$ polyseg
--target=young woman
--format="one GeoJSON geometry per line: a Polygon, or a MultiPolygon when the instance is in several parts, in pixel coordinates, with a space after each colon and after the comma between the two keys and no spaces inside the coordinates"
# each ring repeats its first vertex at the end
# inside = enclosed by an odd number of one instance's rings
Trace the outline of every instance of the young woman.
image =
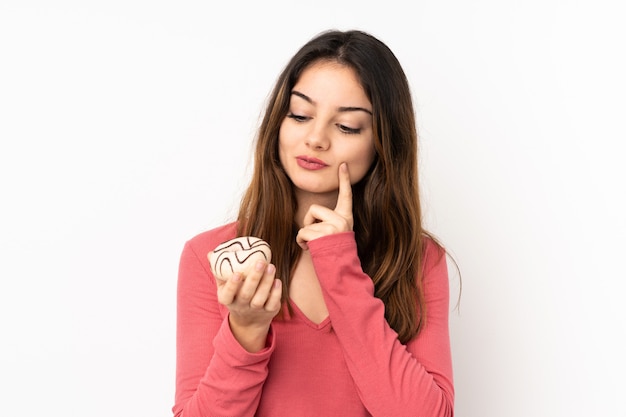
{"type": "Polygon", "coordinates": [[[449,299],[445,251],[422,227],[418,185],[416,125],[409,86],[398,60],[384,43],[361,31],[329,31],[316,36],[300,49],[282,72],[272,93],[257,138],[254,170],[250,185],[243,196],[237,221],[197,235],[186,243],[181,257],[178,288],[177,370],[174,416],[290,416],[411,416],[440,417],[453,415],[454,394],[448,325],[449,299]],[[207,257],[217,245],[237,236],[257,236],[270,243],[273,264],[259,261],[254,267],[225,281],[214,279],[207,257]]]}

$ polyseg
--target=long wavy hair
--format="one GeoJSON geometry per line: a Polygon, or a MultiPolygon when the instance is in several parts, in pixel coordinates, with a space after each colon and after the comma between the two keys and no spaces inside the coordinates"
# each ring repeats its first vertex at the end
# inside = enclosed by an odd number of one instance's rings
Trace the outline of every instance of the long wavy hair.
{"type": "Polygon", "coordinates": [[[298,229],[294,219],[297,207],[294,189],[279,160],[278,145],[279,129],[288,112],[292,88],[306,68],[319,61],[332,61],[353,69],[372,105],[375,158],[365,177],[353,186],[353,205],[354,227],[359,256],[363,269],[373,280],[376,296],[384,302],[386,319],[404,344],[418,334],[425,321],[425,305],[422,288],[422,280],[425,238],[432,238],[423,228],[419,194],[416,121],[408,81],[399,61],[386,45],[371,35],[361,31],[341,31],[333,30],[320,33],[304,45],[292,58],[281,73],[271,94],[257,135],[253,171],[251,181],[242,198],[238,218],[238,235],[256,235],[267,241],[272,248],[278,276],[283,283],[283,299],[287,301],[290,280],[301,251],[295,240],[298,229]]]}

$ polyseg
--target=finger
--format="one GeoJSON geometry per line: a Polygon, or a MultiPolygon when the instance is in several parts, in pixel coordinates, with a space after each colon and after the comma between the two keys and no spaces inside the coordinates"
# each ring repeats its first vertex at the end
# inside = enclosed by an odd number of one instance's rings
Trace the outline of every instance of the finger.
{"type": "Polygon", "coordinates": [[[336,206],[334,211],[336,212],[345,218],[352,218],[352,206],[353,202],[352,189],[350,180],[350,176],[347,164],[345,162],[340,165],[338,174],[339,180],[339,192],[336,206]]]}
{"type": "Polygon", "coordinates": [[[332,221],[316,223],[302,228],[298,231],[299,238],[303,240],[309,241],[325,235],[333,234],[339,232],[344,231],[346,226],[344,221],[337,216],[332,221]]]}
{"type": "Polygon", "coordinates": [[[304,249],[306,249],[306,242],[326,234],[331,234],[335,231],[334,226],[326,222],[317,222],[304,227],[299,230],[296,236],[296,242],[304,249]]]}
{"type": "Polygon", "coordinates": [[[304,251],[308,250],[308,243],[307,245],[308,240],[306,234],[307,234],[306,230],[302,229],[300,229],[297,234],[296,237],[296,242],[304,251]]]}
{"type": "Polygon", "coordinates": [[[340,232],[349,230],[349,225],[344,219],[337,216],[334,223],[329,222],[317,223],[301,228],[298,232],[296,238],[296,242],[302,249],[307,250],[308,248],[308,242],[316,239],[325,236],[340,232]]]}
{"type": "Polygon", "coordinates": [[[270,263],[266,268],[263,276],[250,302],[250,306],[253,308],[263,308],[267,301],[274,282],[276,267],[270,263]]]}
{"type": "Polygon", "coordinates": [[[308,250],[308,241],[315,239],[316,235],[314,232],[309,229],[311,228],[303,228],[298,231],[298,233],[296,237],[296,242],[304,251],[308,250]]]}
{"type": "Polygon", "coordinates": [[[304,227],[309,226],[318,222],[327,221],[330,217],[334,215],[333,211],[323,206],[315,204],[312,204],[307,211],[304,217],[303,222],[304,227]]]}
{"type": "Polygon", "coordinates": [[[260,260],[254,264],[253,268],[247,273],[246,278],[243,282],[239,291],[236,296],[237,300],[245,303],[249,303],[252,299],[257,290],[257,288],[265,272],[267,266],[267,262],[260,260]]]}
{"type": "Polygon", "coordinates": [[[298,244],[301,248],[301,249],[305,251],[308,250],[308,246],[307,242],[309,242],[303,238],[299,233],[296,238],[297,245],[298,244]]]}
{"type": "Polygon", "coordinates": [[[224,281],[217,280],[218,284],[218,302],[224,305],[228,305],[232,304],[242,284],[243,278],[241,273],[235,272],[228,280],[224,281]]]}
{"type": "Polygon", "coordinates": [[[281,307],[282,299],[282,283],[279,279],[275,279],[271,288],[269,296],[265,305],[265,310],[277,313],[281,307]]]}

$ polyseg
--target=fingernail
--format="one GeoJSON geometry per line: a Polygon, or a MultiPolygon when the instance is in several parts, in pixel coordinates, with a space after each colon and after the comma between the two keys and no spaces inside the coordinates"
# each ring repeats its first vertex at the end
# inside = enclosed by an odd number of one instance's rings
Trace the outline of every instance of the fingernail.
{"type": "Polygon", "coordinates": [[[266,272],[270,274],[274,274],[275,272],[275,266],[273,264],[269,264],[266,269],[266,272]]]}
{"type": "Polygon", "coordinates": [[[255,267],[257,271],[262,271],[265,267],[265,263],[262,261],[258,261],[255,266],[255,267]]]}
{"type": "Polygon", "coordinates": [[[240,273],[236,273],[231,277],[233,278],[231,278],[233,282],[239,282],[241,279],[241,275],[240,273]]]}

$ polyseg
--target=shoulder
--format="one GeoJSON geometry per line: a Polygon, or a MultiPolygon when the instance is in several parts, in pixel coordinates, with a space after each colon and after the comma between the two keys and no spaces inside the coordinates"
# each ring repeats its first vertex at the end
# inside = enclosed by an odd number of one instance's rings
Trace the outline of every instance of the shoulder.
{"type": "Polygon", "coordinates": [[[427,275],[434,270],[447,269],[446,249],[434,238],[432,236],[426,235],[424,238],[422,264],[422,269],[425,275],[427,275]]]}
{"type": "Polygon", "coordinates": [[[427,302],[436,299],[447,300],[449,288],[447,260],[447,253],[444,247],[432,237],[426,235],[423,247],[424,251],[422,261],[422,283],[426,296],[427,302]]]}
{"type": "Polygon", "coordinates": [[[425,263],[428,263],[432,265],[433,262],[437,262],[441,258],[445,256],[446,252],[442,245],[436,240],[431,236],[425,234],[424,239],[423,250],[425,263]]]}
{"type": "Polygon", "coordinates": [[[217,246],[225,241],[236,237],[237,229],[237,222],[232,222],[200,233],[194,236],[187,241],[187,246],[193,249],[194,251],[202,253],[207,253],[213,250],[217,246]]]}

